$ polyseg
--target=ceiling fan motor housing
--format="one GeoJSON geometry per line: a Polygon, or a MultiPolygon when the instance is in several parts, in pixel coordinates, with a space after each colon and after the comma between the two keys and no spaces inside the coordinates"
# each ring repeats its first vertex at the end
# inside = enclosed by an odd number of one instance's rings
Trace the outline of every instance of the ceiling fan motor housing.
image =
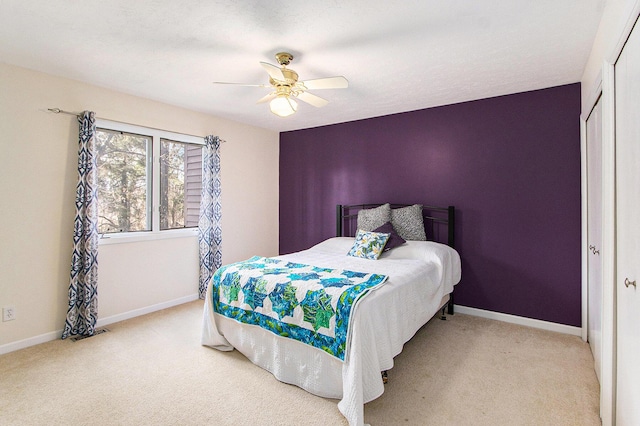
{"type": "Polygon", "coordinates": [[[270,84],[276,86],[283,85],[287,85],[291,86],[295,84],[298,80],[298,75],[295,71],[286,68],[282,68],[281,71],[285,79],[284,81],[276,80],[270,77],[270,84]]]}

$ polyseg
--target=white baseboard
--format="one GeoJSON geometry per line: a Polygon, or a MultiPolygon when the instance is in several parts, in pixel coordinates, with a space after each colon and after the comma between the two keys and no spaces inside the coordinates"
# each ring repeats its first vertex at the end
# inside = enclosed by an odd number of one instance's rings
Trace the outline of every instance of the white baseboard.
{"type": "Polygon", "coordinates": [[[15,351],[39,344],[44,343],[55,340],[60,338],[62,334],[62,329],[55,331],[36,336],[18,341],[5,344],[0,346],[0,355],[15,351]]]}
{"type": "MultiPolygon", "coordinates": [[[[123,313],[100,319],[95,323],[97,328],[153,312],[193,301],[198,299],[198,294],[194,294],[176,299],[123,313]]],[[[55,331],[2,345],[0,345],[0,355],[15,351],[39,344],[55,340],[61,338],[63,330],[61,329],[55,331]]]]}
{"type": "MultiPolygon", "coordinates": [[[[458,305],[454,305],[457,313],[476,316],[521,325],[578,336],[581,336],[582,330],[580,327],[576,327],[506,314],[458,305]]],[[[198,295],[195,294],[134,310],[100,319],[99,318],[95,327],[101,327],[157,311],[193,301],[198,299],[198,295]]],[[[62,329],[55,331],[51,332],[14,342],[6,344],[0,346],[0,355],[61,338],[62,329]]]]}
{"type": "Polygon", "coordinates": [[[103,327],[107,325],[140,316],[157,311],[193,301],[198,299],[198,294],[193,294],[191,295],[149,306],[100,319],[99,317],[95,327],[103,327]]]}
{"type": "Polygon", "coordinates": [[[481,317],[525,326],[577,336],[582,336],[582,328],[580,327],[571,326],[523,317],[507,314],[494,312],[480,309],[457,305],[454,305],[454,312],[469,315],[481,317]]]}

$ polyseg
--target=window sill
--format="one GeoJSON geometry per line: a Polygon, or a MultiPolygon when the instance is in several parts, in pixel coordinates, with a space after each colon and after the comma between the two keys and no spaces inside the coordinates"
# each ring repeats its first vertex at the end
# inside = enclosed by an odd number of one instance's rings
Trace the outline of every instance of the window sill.
{"type": "Polygon", "coordinates": [[[198,233],[198,228],[191,228],[189,229],[185,229],[169,230],[157,232],[140,232],[116,234],[103,234],[99,240],[99,245],[106,245],[128,243],[151,241],[166,239],[181,238],[197,237],[198,233]]]}

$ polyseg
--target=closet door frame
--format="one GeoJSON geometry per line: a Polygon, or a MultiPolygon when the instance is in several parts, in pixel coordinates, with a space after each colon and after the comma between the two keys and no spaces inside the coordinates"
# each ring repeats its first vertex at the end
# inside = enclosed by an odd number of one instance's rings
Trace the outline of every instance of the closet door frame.
{"type": "Polygon", "coordinates": [[[588,221],[589,214],[588,209],[588,184],[587,175],[588,171],[587,154],[587,130],[588,120],[593,112],[598,101],[602,96],[602,73],[599,73],[594,85],[594,89],[588,99],[588,109],[582,113],[580,118],[581,140],[581,238],[582,242],[581,249],[581,255],[582,277],[581,281],[582,297],[581,336],[583,341],[588,341],[588,252],[586,248],[589,244],[588,221]]]}
{"type": "Polygon", "coordinates": [[[602,199],[603,208],[602,227],[602,303],[602,319],[600,405],[600,415],[603,426],[610,426],[615,424],[615,377],[616,373],[615,366],[616,351],[615,342],[616,327],[615,318],[615,174],[615,114],[614,67],[613,63],[605,62],[603,66],[602,121],[602,182],[603,186],[602,199]]]}
{"type": "MultiPolygon", "coordinates": [[[[591,213],[589,210],[589,195],[590,191],[588,178],[589,170],[588,146],[589,140],[588,130],[589,120],[592,116],[599,101],[602,101],[602,73],[599,73],[593,86],[594,89],[588,98],[586,111],[582,113],[580,118],[581,138],[581,227],[581,238],[582,242],[581,249],[581,262],[582,272],[581,277],[582,301],[582,321],[581,336],[584,342],[591,341],[588,331],[590,318],[592,314],[590,311],[589,284],[590,280],[589,265],[591,261],[587,247],[589,247],[593,239],[589,231],[589,222],[591,213]]],[[[602,349],[602,345],[599,346],[599,354],[601,357],[602,349]]],[[[603,216],[602,207],[599,213],[601,217],[603,216]]],[[[602,113],[600,119],[601,120],[600,127],[602,129],[602,113]]],[[[600,145],[602,146],[602,131],[600,145]]],[[[597,371],[599,377],[601,372],[597,371]]],[[[602,275],[599,280],[602,282],[602,275]]],[[[602,192],[602,185],[600,189],[602,192]]]]}

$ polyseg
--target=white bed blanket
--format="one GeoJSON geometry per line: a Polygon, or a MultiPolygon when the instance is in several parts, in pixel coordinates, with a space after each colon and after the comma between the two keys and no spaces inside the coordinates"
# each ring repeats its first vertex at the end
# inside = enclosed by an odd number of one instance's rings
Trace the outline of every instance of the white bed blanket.
{"type": "Polygon", "coordinates": [[[383,254],[376,262],[346,255],[353,243],[353,238],[337,237],[327,240],[307,250],[278,257],[287,260],[321,267],[336,268],[389,275],[388,281],[361,301],[353,314],[350,344],[345,362],[311,346],[279,336],[255,326],[243,324],[213,312],[210,285],[207,291],[204,311],[202,344],[226,351],[237,349],[255,364],[271,372],[278,380],[298,386],[318,396],[339,399],[338,408],[352,426],[362,426],[364,422],[364,404],[379,397],[384,391],[380,372],[393,368],[393,358],[401,352],[403,346],[442,306],[461,278],[461,264],[459,254],[448,246],[434,242],[412,241],[383,254]]]}

